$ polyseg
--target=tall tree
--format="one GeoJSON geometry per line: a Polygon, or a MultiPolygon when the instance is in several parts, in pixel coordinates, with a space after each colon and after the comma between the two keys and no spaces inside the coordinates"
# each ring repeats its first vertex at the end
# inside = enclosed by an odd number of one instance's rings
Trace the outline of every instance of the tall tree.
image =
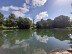
{"type": "Polygon", "coordinates": [[[47,19],[47,28],[53,28],[53,20],[49,19],[47,19]]]}
{"type": "Polygon", "coordinates": [[[31,26],[32,22],[29,18],[25,18],[19,17],[17,21],[17,24],[20,29],[29,29],[31,26]]]}
{"type": "Polygon", "coordinates": [[[62,15],[59,16],[54,19],[54,27],[57,28],[64,28],[70,25],[70,17],[62,15]]]}
{"type": "Polygon", "coordinates": [[[16,25],[16,19],[15,15],[11,13],[8,18],[7,18],[5,22],[6,22],[6,26],[11,27],[17,26],[16,25]]]}
{"type": "Polygon", "coordinates": [[[36,24],[37,28],[47,28],[47,21],[42,19],[41,20],[42,21],[38,21],[36,24]]]}
{"type": "Polygon", "coordinates": [[[0,14],[0,26],[2,26],[4,18],[4,16],[1,12],[0,14]]]}

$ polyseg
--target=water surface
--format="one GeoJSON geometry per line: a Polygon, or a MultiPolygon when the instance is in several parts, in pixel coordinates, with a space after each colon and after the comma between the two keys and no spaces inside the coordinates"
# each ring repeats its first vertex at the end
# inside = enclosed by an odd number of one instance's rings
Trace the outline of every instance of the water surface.
{"type": "Polygon", "coordinates": [[[70,37],[72,33],[71,30],[64,30],[66,29],[60,30],[50,30],[44,29],[42,30],[0,30],[0,54],[48,54],[53,51],[59,51],[66,50],[72,47],[72,41],[71,37],[70,37]]]}

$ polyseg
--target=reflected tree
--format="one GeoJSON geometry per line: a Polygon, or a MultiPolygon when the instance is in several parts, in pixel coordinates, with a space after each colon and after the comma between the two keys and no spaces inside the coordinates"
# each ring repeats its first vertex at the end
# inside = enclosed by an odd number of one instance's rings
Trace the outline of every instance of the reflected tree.
{"type": "Polygon", "coordinates": [[[47,29],[42,30],[38,29],[40,30],[37,30],[37,35],[45,36],[46,35],[50,37],[54,37],[62,41],[65,40],[69,40],[69,36],[67,35],[72,31],[66,30],[51,30],[53,29],[49,30],[45,30],[47,29]]]}

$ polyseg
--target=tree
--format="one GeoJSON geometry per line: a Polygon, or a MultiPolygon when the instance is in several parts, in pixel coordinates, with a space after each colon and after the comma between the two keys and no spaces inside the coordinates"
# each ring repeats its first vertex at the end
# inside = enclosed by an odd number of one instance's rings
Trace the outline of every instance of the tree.
{"type": "Polygon", "coordinates": [[[42,21],[38,21],[36,24],[37,28],[47,28],[47,21],[42,19],[41,20],[42,21]]]}
{"type": "Polygon", "coordinates": [[[53,20],[49,19],[45,20],[41,19],[43,20],[37,22],[36,24],[37,28],[65,28],[69,26],[70,26],[70,17],[62,15],[61,15],[57,17],[53,20]]]}
{"type": "Polygon", "coordinates": [[[32,22],[29,18],[25,18],[19,17],[17,21],[18,28],[23,29],[29,29],[31,26],[32,22]]]}
{"type": "Polygon", "coordinates": [[[0,14],[0,26],[2,26],[4,18],[4,16],[1,12],[0,14]]]}
{"type": "Polygon", "coordinates": [[[12,27],[16,26],[16,19],[15,15],[11,13],[7,19],[6,18],[5,24],[6,26],[11,27],[12,27]]]}
{"type": "Polygon", "coordinates": [[[53,28],[53,20],[49,19],[47,19],[47,28],[53,28]]]}
{"type": "Polygon", "coordinates": [[[55,18],[53,24],[54,22],[54,28],[65,28],[69,26],[70,24],[70,17],[62,15],[59,16],[55,18]]]}

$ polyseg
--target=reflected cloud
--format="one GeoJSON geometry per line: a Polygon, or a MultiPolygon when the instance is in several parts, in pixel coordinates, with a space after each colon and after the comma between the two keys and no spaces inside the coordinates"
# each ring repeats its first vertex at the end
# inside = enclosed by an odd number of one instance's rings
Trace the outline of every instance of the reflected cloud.
{"type": "Polygon", "coordinates": [[[47,54],[47,52],[43,49],[34,49],[33,53],[31,54],[47,54]]]}
{"type": "Polygon", "coordinates": [[[41,36],[36,34],[36,33],[35,31],[34,36],[36,39],[37,40],[44,43],[48,43],[48,36],[45,36],[41,37],[41,36]]]}
{"type": "Polygon", "coordinates": [[[26,40],[18,41],[20,40],[16,40],[15,43],[16,44],[20,44],[26,40]]]}
{"type": "Polygon", "coordinates": [[[4,45],[3,43],[2,48],[6,49],[4,48],[10,49],[19,48],[20,47],[24,47],[25,48],[29,46],[29,44],[24,40],[21,41],[17,40],[16,41],[14,45],[11,45],[10,42],[5,40],[4,45]]]}
{"type": "Polygon", "coordinates": [[[8,40],[6,38],[4,41],[4,45],[3,43],[2,48],[9,48],[10,46],[10,44],[8,40]]]}
{"type": "Polygon", "coordinates": [[[67,35],[71,38],[69,39],[72,39],[72,34],[67,35]]]}
{"type": "Polygon", "coordinates": [[[0,46],[1,50],[1,51],[5,52],[5,51],[9,52],[6,54],[11,54],[9,53],[14,54],[12,53],[17,54],[46,54],[50,52],[51,51],[65,50],[71,47],[72,47],[71,42],[72,44],[72,40],[70,39],[72,35],[72,34],[67,33],[69,32],[65,32],[65,34],[63,30],[63,32],[61,31],[57,32],[59,31],[51,31],[53,32],[48,31],[47,34],[45,31],[47,30],[45,30],[41,32],[42,31],[37,32],[33,31],[33,34],[31,31],[31,34],[29,31],[27,32],[24,30],[21,32],[20,30],[18,31],[16,32],[18,33],[10,32],[11,33],[7,32],[9,33],[4,33],[3,36],[3,43],[1,47],[0,46]],[[29,32],[30,33],[29,35],[28,33],[29,32]],[[67,35],[69,34],[69,36],[67,35]],[[38,34],[39,33],[41,34],[38,34]],[[32,36],[29,36],[30,35],[32,36]]]}

